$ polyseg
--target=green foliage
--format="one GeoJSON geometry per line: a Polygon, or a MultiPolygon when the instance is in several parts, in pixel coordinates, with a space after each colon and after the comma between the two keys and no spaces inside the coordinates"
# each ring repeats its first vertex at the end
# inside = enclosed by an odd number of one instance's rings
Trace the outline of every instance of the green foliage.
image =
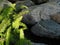
{"type": "Polygon", "coordinates": [[[18,13],[16,13],[16,4],[11,4],[9,5],[5,5],[5,6],[0,14],[0,45],[4,45],[5,42],[5,45],[25,45],[26,44],[31,45],[30,41],[25,38],[24,35],[23,30],[27,29],[26,25],[23,23],[21,21],[23,17],[23,15],[27,14],[28,12],[29,14],[29,10],[26,9],[29,7],[23,6],[22,7],[20,6],[22,9],[23,10],[18,13]],[[21,28],[20,29],[20,27],[21,27],[21,28]]]}

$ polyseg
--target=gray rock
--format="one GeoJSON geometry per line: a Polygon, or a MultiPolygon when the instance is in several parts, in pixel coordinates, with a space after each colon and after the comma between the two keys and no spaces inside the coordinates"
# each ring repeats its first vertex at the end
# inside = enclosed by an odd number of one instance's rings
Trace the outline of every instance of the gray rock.
{"type": "Polygon", "coordinates": [[[47,20],[45,21],[41,21],[31,28],[31,30],[34,34],[38,36],[45,37],[55,38],[59,38],[60,34],[60,25],[51,20],[47,20]]]}
{"type": "Polygon", "coordinates": [[[50,19],[50,15],[55,14],[59,12],[60,12],[60,5],[58,3],[54,2],[50,2],[50,3],[43,4],[39,6],[38,5],[36,9],[35,7],[35,9],[31,11],[31,16],[36,20],[34,21],[39,22],[31,28],[31,30],[35,35],[48,37],[55,38],[59,38],[60,34],[60,24],[59,24],[54,21],[50,19]]]}
{"type": "Polygon", "coordinates": [[[55,2],[50,2],[52,3],[47,3],[40,5],[39,5],[35,7],[33,8],[35,9],[30,8],[32,9],[30,13],[30,15],[34,18],[36,22],[38,22],[42,19],[46,20],[44,19],[50,19],[49,15],[56,14],[54,13],[60,12],[60,5],[59,4],[55,2]]]}
{"type": "MultiPolygon", "coordinates": [[[[35,15],[31,16],[33,15],[30,13],[34,12],[32,10],[33,10],[37,7],[36,6],[32,6],[28,8],[30,9],[30,11],[31,12],[23,16],[22,22],[24,22],[26,24],[30,25],[34,25],[36,22],[37,24],[37,22],[33,16],[35,15]]],[[[39,17],[39,15],[37,16],[38,15],[35,16],[36,18],[39,17]]]]}
{"type": "Polygon", "coordinates": [[[56,2],[51,2],[43,4],[40,5],[32,6],[28,9],[30,9],[30,13],[26,15],[24,15],[23,21],[26,23],[30,24],[34,24],[38,22],[42,19],[44,20],[49,19],[50,19],[50,16],[48,16],[59,12],[60,12],[60,5],[56,2]],[[28,21],[27,22],[27,20],[28,20],[28,21]]]}

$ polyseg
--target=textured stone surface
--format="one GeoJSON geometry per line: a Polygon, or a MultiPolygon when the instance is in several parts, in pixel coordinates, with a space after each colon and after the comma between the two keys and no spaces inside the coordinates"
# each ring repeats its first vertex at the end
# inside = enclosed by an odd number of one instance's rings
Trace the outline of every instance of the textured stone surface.
{"type": "Polygon", "coordinates": [[[45,20],[46,19],[50,19],[49,15],[54,14],[58,12],[60,12],[60,5],[59,7],[58,3],[52,2],[54,3],[48,3],[37,6],[33,9],[32,10],[30,15],[34,18],[36,22],[39,22],[40,18],[43,18],[45,20]]]}
{"type": "MultiPolygon", "coordinates": [[[[45,19],[50,19],[49,15],[51,15],[60,12],[60,6],[59,3],[56,3],[56,2],[50,2],[50,3],[46,3],[41,5],[34,6],[30,7],[30,11],[31,11],[29,14],[26,15],[26,16],[24,16],[25,19],[24,19],[26,21],[26,20],[29,20],[32,24],[33,22],[39,22],[41,19],[44,19],[45,20],[45,19]],[[33,18],[31,19],[31,18],[33,18]],[[32,21],[34,21],[32,22],[32,21]],[[29,19],[30,19],[30,20],[29,19]]],[[[28,21],[27,23],[29,23],[28,21]]]]}
{"type": "Polygon", "coordinates": [[[36,22],[38,22],[36,25],[31,28],[31,31],[35,34],[39,36],[42,36],[54,38],[59,38],[60,34],[60,24],[59,24],[54,21],[50,19],[50,15],[55,14],[59,12],[60,12],[60,5],[59,4],[55,2],[53,2],[49,3],[43,4],[39,6],[32,11],[31,12],[32,17],[34,18],[36,22]],[[42,19],[42,20],[41,21],[41,19],[42,19]]]}
{"type": "Polygon", "coordinates": [[[33,24],[31,25],[35,24],[32,28],[31,29],[31,30],[35,35],[48,37],[55,38],[59,38],[60,34],[60,24],[56,23],[55,21],[51,20],[50,16],[54,14],[56,14],[60,12],[60,3],[59,5],[60,2],[49,2],[47,3],[35,6],[30,7],[31,12],[27,15],[25,15],[23,19],[24,19],[24,22],[28,24],[33,24]],[[34,23],[38,23],[36,24],[34,23]],[[43,20],[43,21],[42,22],[42,20],[43,20]]]}
{"type": "Polygon", "coordinates": [[[50,21],[40,21],[40,23],[38,23],[34,26],[31,28],[31,31],[36,35],[44,37],[57,38],[59,38],[60,34],[60,25],[59,25],[54,22],[49,20],[50,21]]]}

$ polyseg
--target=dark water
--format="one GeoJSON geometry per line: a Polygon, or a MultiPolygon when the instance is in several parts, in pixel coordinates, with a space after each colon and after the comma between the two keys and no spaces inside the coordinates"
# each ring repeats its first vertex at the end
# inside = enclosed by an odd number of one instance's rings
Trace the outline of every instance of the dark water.
{"type": "Polygon", "coordinates": [[[34,35],[30,30],[25,30],[24,33],[26,38],[32,41],[32,42],[39,43],[44,43],[50,45],[60,45],[60,39],[54,39],[47,37],[42,37],[34,35]]]}

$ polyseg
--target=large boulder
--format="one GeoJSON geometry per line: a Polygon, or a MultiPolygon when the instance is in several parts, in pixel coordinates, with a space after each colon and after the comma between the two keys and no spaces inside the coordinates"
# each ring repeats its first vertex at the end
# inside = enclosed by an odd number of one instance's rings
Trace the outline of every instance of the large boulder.
{"type": "Polygon", "coordinates": [[[31,25],[35,25],[33,27],[31,26],[32,28],[31,29],[32,33],[33,33],[38,36],[42,36],[54,38],[59,38],[60,36],[60,24],[59,24],[52,19],[51,18],[50,16],[54,14],[54,15],[59,13],[60,11],[60,6],[58,1],[58,3],[56,2],[49,2],[51,3],[46,3],[41,5],[30,7],[31,12],[27,15],[25,15],[23,19],[24,21],[23,22],[28,24],[29,25],[33,24],[31,25]]]}
{"type": "Polygon", "coordinates": [[[34,9],[31,14],[33,18],[34,17],[36,18],[34,18],[36,22],[36,19],[38,23],[31,28],[31,30],[35,35],[40,36],[54,38],[59,38],[60,36],[60,24],[58,24],[58,23],[53,20],[55,19],[51,19],[51,15],[53,15],[54,13],[54,16],[59,16],[57,15],[56,14],[58,14],[58,12],[60,17],[60,13],[59,13],[60,11],[60,6],[58,1],[58,3],[56,2],[51,2],[49,3],[43,4],[34,9]],[[36,16],[41,15],[39,17],[35,17],[36,14],[36,16]],[[33,14],[32,15],[32,13],[33,13],[33,14]]]}

